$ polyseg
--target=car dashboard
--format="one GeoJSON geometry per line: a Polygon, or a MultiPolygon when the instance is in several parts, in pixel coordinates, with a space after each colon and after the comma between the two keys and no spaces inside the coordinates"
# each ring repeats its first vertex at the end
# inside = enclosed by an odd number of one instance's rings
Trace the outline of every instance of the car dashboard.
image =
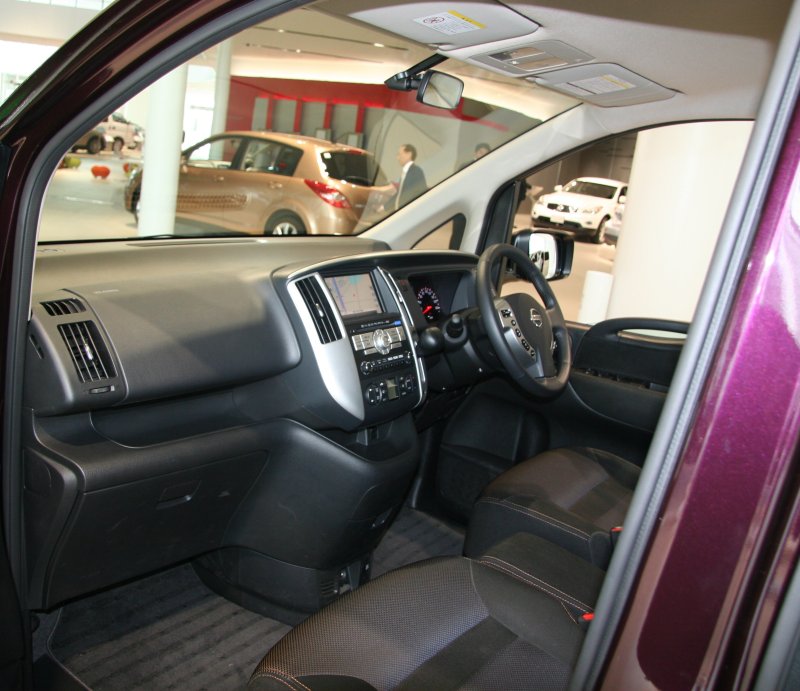
{"type": "Polygon", "coordinates": [[[427,398],[430,379],[441,382],[444,357],[425,357],[425,332],[446,332],[453,315],[473,305],[476,256],[453,251],[391,252],[383,244],[357,238],[245,239],[43,244],[38,250],[25,371],[25,431],[27,528],[26,537],[31,602],[43,610],[92,591],[188,559],[201,560],[210,583],[248,593],[271,605],[308,613],[368,577],[370,553],[403,500],[418,465],[417,437],[412,414],[427,398]],[[280,595],[253,583],[288,583],[280,595]]]}

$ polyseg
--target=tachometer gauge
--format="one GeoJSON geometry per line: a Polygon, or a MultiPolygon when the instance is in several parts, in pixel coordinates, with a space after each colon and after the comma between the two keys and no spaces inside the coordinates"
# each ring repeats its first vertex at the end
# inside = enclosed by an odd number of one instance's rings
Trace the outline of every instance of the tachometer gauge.
{"type": "Polygon", "coordinates": [[[417,299],[423,314],[427,321],[434,321],[441,316],[441,307],[439,297],[433,289],[425,285],[417,291],[417,299]]]}

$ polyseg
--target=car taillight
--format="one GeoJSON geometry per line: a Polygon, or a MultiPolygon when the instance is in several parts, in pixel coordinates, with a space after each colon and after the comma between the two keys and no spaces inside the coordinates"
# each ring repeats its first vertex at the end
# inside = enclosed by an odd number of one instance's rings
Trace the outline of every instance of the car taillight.
{"type": "Polygon", "coordinates": [[[305,184],[325,202],[337,208],[351,208],[349,201],[340,191],[333,187],[324,183],[317,181],[305,179],[305,184]]]}

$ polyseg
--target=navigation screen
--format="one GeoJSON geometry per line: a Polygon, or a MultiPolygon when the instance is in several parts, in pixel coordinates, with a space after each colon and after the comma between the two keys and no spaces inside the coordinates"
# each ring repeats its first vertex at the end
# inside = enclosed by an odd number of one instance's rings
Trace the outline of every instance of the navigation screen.
{"type": "Polygon", "coordinates": [[[343,316],[366,313],[381,313],[381,307],[369,274],[355,274],[346,276],[326,277],[325,281],[340,311],[343,316]]]}

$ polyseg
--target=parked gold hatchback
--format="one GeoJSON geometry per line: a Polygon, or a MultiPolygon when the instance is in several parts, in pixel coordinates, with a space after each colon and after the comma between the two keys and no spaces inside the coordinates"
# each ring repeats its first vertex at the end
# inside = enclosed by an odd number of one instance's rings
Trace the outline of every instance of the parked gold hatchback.
{"type": "MultiPolygon", "coordinates": [[[[386,200],[394,194],[394,187],[389,184],[371,153],[361,149],[301,135],[240,131],[215,135],[184,151],[181,161],[176,214],[181,223],[202,230],[207,228],[239,233],[282,235],[325,234],[352,234],[363,217],[375,222],[386,200]]],[[[140,169],[132,175],[126,188],[125,199],[126,208],[137,216],[140,207],[141,173],[140,169]]]]}

